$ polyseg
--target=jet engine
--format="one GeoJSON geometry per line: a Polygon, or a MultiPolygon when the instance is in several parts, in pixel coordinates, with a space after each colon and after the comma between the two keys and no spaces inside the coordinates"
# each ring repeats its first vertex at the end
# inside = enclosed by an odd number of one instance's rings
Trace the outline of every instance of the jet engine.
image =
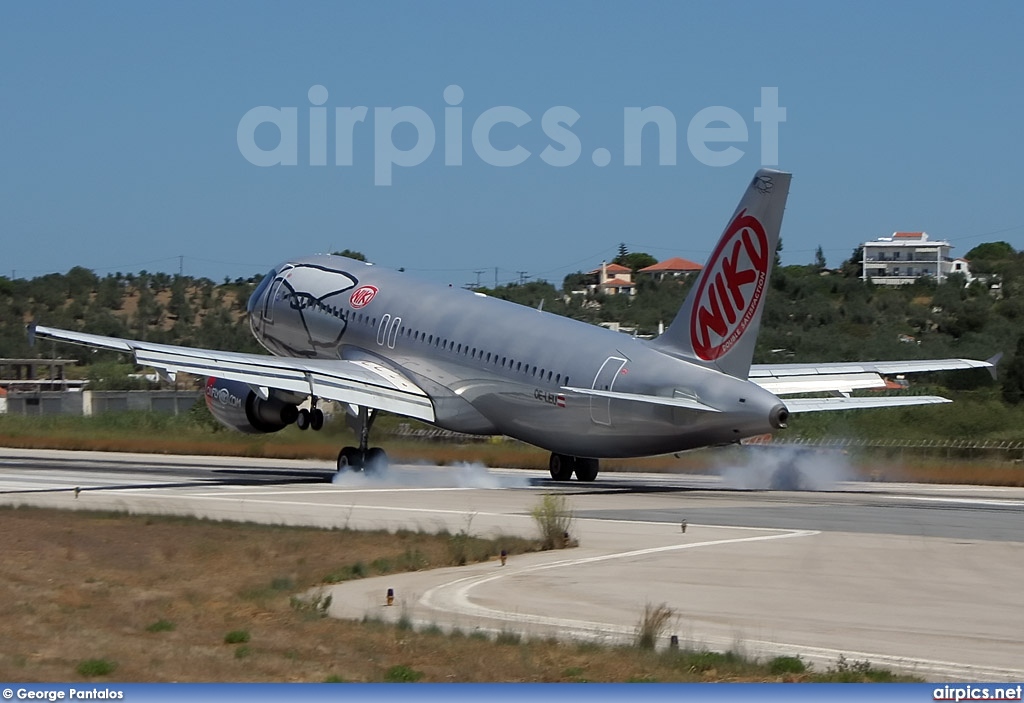
{"type": "Polygon", "coordinates": [[[295,422],[298,415],[297,403],[303,398],[290,398],[294,394],[275,395],[273,390],[267,400],[262,399],[246,384],[242,382],[209,377],[205,391],[207,406],[215,418],[225,426],[244,433],[257,434],[276,432],[295,422]]]}

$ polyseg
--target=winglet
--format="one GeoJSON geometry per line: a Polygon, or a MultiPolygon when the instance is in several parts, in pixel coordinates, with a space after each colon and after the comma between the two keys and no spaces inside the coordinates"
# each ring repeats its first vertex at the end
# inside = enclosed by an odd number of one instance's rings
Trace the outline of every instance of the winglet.
{"type": "Polygon", "coordinates": [[[998,366],[1003,356],[1003,352],[999,352],[986,360],[986,364],[988,364],[988,370],[991,376],[994,381],[998,380],[998,366]]]}
{"type": "Polygon", "coordinates": [[[669,354],[677,354],[735,377],[746,379],[749,372],[780,231],[792,174],[769,169],[760,169],[754,176],[712,254],[670,327],[651,344],[669,354]]]}
{"type": "Polygon", "coordinates": [[[29,348],[34,348],[36,339],[36,332],[37,322],[34,318],[26,327],[29,348]]]}

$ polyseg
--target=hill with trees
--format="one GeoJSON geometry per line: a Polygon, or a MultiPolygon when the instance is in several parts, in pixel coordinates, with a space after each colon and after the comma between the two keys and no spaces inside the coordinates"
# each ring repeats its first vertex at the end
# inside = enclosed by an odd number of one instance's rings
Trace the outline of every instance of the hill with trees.
{"type": "MultiPolygon", "coordinates": [[[[1004,351],[1000,383],[993,383],[987,373],[936,374],[923,380],[946,391],[973,394],[980,401],[1004,408],[1024,401],[1024,255],[1005,242],[979,244],[966,255],[977,279],[968,286],[959,274],[940,285],[927,278],[900,288],[861,282],[858,249],[842,265],[830,270],[819,252],[812,264],[781,266],[773,273],[754,361],[758,362],[843,361],[953,357],[987,358],[1004,351]]],[[[260,351],[244,320],[245,303],[263,274],[215,283],[209,279],[148,272],[100,275],[77,266],[66,273],[12,280],[0,276],[0,357],[31,357],[41,353],[28,347],[24,325],[33,319],[48,325],[157,342],[252,352],[260,351]]],[[[670,324],[694,280],[639,280],[636,296],[579,292],[585,273],[567,275],[560,287],[543,280],[479,289],[492,296],[591,323],[616,322],[643,335],[655,335],[660,324],[670,324]]],[[[44,352],[81,360],[81,376],[88,377],[90,365],[125,360],[118,355],[59,345],[44,352]]],[[[628,252],[623,244],[618,259],[635,270],[654,261],[648,254],[628,252]]]]}

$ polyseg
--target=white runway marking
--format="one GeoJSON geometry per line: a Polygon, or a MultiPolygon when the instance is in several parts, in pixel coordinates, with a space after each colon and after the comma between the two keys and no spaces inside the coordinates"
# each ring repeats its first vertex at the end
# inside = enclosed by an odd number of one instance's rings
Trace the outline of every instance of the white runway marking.
{"type": "Polygon", "coordinates": [[[437,586],[427,591],[420,600],[421,604],[436,610],[459,614],[488,617],[511,622],[547,625],[581,631],[595,631],[608,632],[609,624],[501,611],[472,603],[469,596],[470,591],[485,584],[504,578],[547,570],[667,552],[743,543],[766,541],[818,535],[820,531],[810,530],[791,530],[778,534],[715,540],[641,549],[576,559],[570,559],[518,569],[491,575],[468,577],[437,586]],[[437,601],[441,593],[456,586],[451,605],[446,606],[437,601]]]}
{"type": "Polygon", "coordinates": [[[959,498],[932,496],[921,496],[902,495],[898,496],[887,496],[892,499],[950,504],[977,505],[1008,507],[1017,507],[1024,506],[1024,500],[996,499],[970,498],[959,498]]]}
{"type": "MultiPolygon", "coordinates": [[[[232,497],[259,496],[297,495],[316,494],[324,495],[329,493],[338,494],[379,493],[412,492],[472,491],[477,489],[466,487],[403,487],[399,486],[386,488],[360,489],[349,489],[326,484],[315,490],[254,491],[249,487],[230,487],[236,489],[232,493],[232,497]]],[[[216,492],[189,494],[196,496],[217,496],[221,489],[216,492]]]]}

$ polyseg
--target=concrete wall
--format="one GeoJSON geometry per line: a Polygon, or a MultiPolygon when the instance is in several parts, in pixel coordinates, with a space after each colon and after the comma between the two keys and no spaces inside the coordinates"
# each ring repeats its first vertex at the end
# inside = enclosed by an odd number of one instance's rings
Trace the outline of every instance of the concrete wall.
{"type": "MultiPolygon", "coordinates": [[[[6,400],[6,412],[14,414],[35,415],[69,414],[86,415],[133,410],[162,412],[176,414],[186,413],[203,394],[198,391],[94,391],[72,392],[46,391],[26,394],[10,393],[6,400]]],[[[5,410],[0,406],[0,413],[5,410]]]]}

